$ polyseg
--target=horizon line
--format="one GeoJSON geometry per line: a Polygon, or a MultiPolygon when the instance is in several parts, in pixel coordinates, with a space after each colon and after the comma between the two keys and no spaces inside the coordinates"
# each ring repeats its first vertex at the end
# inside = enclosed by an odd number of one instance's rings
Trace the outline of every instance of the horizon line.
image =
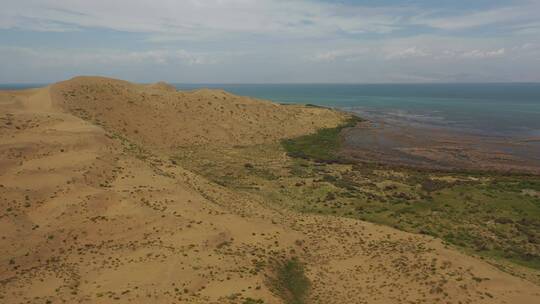
{"type": "MultiPolygon", "coordinates": [[[[164,81],[169,84],[182,85],[425,85],[448,84],[461,84],[465,85],[474,84],[540,84],[540,81],[502,81],[480,82],[186,82],[164,81]]],[[[17,85],[48,85],[63,81],[63,80],[52,82],[0,82],[0,86],[17,85]]],[[[164,80],[160,80],[153,82],[128,81],[137,84],[150,84],[162,81],[164,80]]]]}

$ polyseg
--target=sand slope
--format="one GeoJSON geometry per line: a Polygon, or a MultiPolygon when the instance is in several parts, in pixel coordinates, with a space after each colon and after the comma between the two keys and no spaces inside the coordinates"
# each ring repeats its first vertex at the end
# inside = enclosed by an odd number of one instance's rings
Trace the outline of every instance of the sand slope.
{"type": "Polygon", "coordinates": [[[193,145],[246,145],[273,141],[280,138],[296,136],[314,131],[319,127],[333,127],[340,123],[342,117],[337,113],[318,108],[292,105],[285,106],[246,97],[239,97],[220,90],[201,90],[190,92],[178,92],[162,83],[147,85],[137,85],[122,81],[104,78],[86,77],[78,77],[68,81],[56,84],[51,89],[52,97],[59,106],[77,116],[93,122],[129,138],[145,146],[156,148],[170,148],[193,145]]]}
{"type": "Polygon", "coordinates": [[[267,303],[281,303],[265,283],[270,271],[266,266],[271,258],[294,255],[305,261],[308,276],[313,281],[309,303],[539,303],[540,287],[500,271],[481,261],[446,248],[437,240],[355,220],[302,215],[283,210],[268,209],[264,203],[209,182],[171,162],[168,154],[178,145],[247,145],[308,133],[320,127],[337,125],[343,118],[342,114],[323,109],[278,105],[235,96],[219,91],[176,92],[165,84],[143,86],[116,80],[84,77],[36,90],[0,92],[0,303],[242,303],[246,297],[262,299],[267,303]]]}

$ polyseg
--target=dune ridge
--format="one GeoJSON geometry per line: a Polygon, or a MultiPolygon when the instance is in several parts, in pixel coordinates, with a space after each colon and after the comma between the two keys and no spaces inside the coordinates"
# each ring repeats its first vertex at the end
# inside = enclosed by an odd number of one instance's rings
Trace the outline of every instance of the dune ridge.
{"type": "Polygon", "coordinates": [[[178,92],[172,87],[162,83],[147,85],[138,85],[113,79],[89,77],[78,77],[71,80],[53,85],[50,90],[55,103],[61,108],[79,117],[93,122],[130,138],[145,146],[160,148],[165,150],[183,146],[202,145],[248,145],[274,141],[281,138],[298,136],[323,127],[334,127],[342,121],[344,115],[332,111],[295,105],[280,105],[266,101],[257,100],[247,97],[236,96],[221,90],[213,90],[203,89],[190,92],[178,92]]]}
{"type": "Polygon", "coordinates": [[[177,92],[165,84],[140,85],[107,78],[80,77],[39,89],[0,93],[0,288],[0,303],[249,303],[247,299],[259,299],[267,303],[285,303],[267,281],[273,275],[270,260],[296,256],[304,263],[311,287],[306,303],[537,303],[540,298],[540,286],[501,271],[485,262],[447,247],[439,240],[357,220],[304,214],[271,208],[258,198],[241,194],[210,181],[176,164],[170,157],[177,147],[196,145],[230,146],[235,145],[254,145],[309,133],[319,128],[336,126],[346,118],[345,114],[326,109],[292,105],[285,106],[213,90],[177,92]]]}

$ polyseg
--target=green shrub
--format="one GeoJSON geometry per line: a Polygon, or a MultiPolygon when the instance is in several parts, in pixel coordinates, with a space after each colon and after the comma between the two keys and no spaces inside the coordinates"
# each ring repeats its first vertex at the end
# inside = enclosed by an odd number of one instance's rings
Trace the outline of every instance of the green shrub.
{"type": "Polygon", "coordinates": [[[296,258],[292,258],[284,261],[275,262],[274,273],[275,271],[275,276],[269,280],[271,287],[276,294],[283,299],[286,304],[304,304],[310,287],[310,282],[304,272],[304,265],[296,258]]]}
{"type": "Polygon", "coordinates": [[[362,119],[353,115],[347,122],[335,128],[329,128],[318,130],[316,133],[282,141],[282,145],[290,157],[306,159],[310,159],[318,162],[329,163],[339,163],[345,161],[336,155],[341,145],[341,139],[340,134],[343,129],[355,126],[358,122],[362,121],[362,119]]]}

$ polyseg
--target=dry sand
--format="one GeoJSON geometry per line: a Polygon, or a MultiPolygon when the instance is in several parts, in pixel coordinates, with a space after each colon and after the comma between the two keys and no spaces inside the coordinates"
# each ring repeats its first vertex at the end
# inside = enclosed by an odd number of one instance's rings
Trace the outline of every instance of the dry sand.
{"type": "Polygon", "coordinates": [[[81,77],[40,89],[0,93],[0,303],[243,303],[244,298],[264,299],[264,303],[282,303],[266,284],[270,269],[266,266],[270,258],[296,256],[306,263],[307,276],[313,281],[308,303],[540,303],[540,286],[500,271],[483,261],[447,248],[438,240],[356,220],[324,216],[303,215],[267,207],[265,203],[210,182],[170,161],[169,157],[176,147],[195,145],[227,146],[257,144],[312,132],[318,128],[335,126],[344,119],[344,114],[317,108],[279,105],[211,90],[176,92],[166,84],[140,85],[105,78],[81,77]]]}

